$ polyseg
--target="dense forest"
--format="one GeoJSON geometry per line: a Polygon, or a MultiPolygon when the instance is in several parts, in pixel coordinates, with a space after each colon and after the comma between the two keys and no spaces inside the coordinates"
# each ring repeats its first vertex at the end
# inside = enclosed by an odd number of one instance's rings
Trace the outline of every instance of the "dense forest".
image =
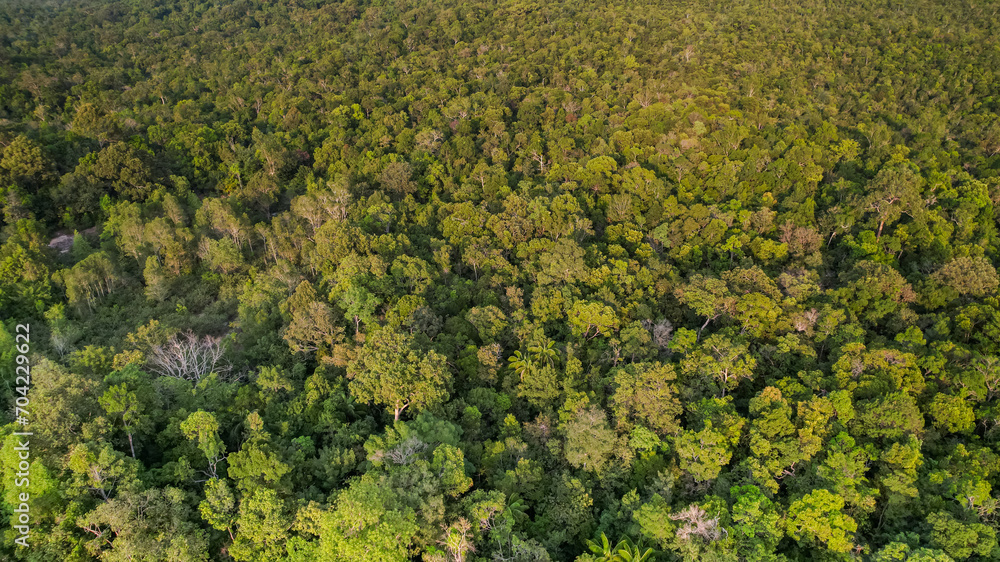
{"type": "Polygon", "coordinates": [[[769,0],[554,0],[5,0],[0,3],[0,403],[0,531],[0,558],[13,561],[462,562],[539,561],[1000,560],[1000,275],[1000,3],[993,0],[769,0]],[[29,547],[17,543],[20,495],[30,495],[29,547]],[[30,447],[30,485],[17,480],[30,447]]]}

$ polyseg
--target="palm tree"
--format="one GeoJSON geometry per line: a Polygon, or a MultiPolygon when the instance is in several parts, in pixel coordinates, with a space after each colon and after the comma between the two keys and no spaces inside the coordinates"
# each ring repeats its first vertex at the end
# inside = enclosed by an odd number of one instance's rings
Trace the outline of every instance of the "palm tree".
{"type": "Polygon", "coordinates": [[[531,370],[532,364],[528,356],[522,355],[520,351],[515,351],[513,355],[508,360],[509,363],[514,372],[519,374],[521,380],[523,381],[525,374],[531,370]]]}
{"type": "Polygon", "coordinates": [[[554,361],[558,356],[558,352],[554,347],[554,342],[550,340],[545,346],[538,345],[529,347],[528,351],[531,355],[532,359],[548,364],[549,366],[553,365],[554,361]]]}
{"type": "Polygon", "coordinates": [[[589,548],[594,554],[599,557],[595,559],[599,562],[615,562],[615,552],[621,544],[617,545],[613,548],[610,545],[609,541],[604,532],[602,532],[600,536],[601,541],[600,545],[593,541],[589,540],[586,541],[589,548]]]}
{"type": "Polygon", "coordinates": [[[527,504],[523,501],[517,493],[514,493],[509,496],[503,515],[509,519],[512,525],[517,525],[523,523],[528,520],[528,516],[526,512],[528,508],[527,504]]]}
{"type": "MultiPolygon", "coordinates": [[[[641,546],[629,543],[627,546],[617,551],[616,555],[621,562],[644,562],[651,561],[654,554],[653,549],[647,548],[643,552],[641,546]]],[[[623,542],[628,542],[628,539],[623,539],[623,542]]]]}
{"type": "Polygon", "coordinates": [[[622,538],[618,544],[612,547],[604,532],[600,535],[601,544],[587,539],[587,545],[591,551],[596,555],[595,562],[646,562],[651,561],[654,554],[653,549],[648,548],[643,552],[640,545],[633,544],[627,537],[622,538]]]}

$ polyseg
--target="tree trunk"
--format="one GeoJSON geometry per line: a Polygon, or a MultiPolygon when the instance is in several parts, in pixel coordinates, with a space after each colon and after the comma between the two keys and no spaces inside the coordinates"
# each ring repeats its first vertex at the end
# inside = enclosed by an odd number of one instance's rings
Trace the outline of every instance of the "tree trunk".
{"type": "Polygon", "coordinates": [[[696,341],[700,341],[700,336],[703,331],[711,321],[712,319],[713,318],[709,317],[700,328],[698,331],[697,338],[696,336],[696,341]]]}

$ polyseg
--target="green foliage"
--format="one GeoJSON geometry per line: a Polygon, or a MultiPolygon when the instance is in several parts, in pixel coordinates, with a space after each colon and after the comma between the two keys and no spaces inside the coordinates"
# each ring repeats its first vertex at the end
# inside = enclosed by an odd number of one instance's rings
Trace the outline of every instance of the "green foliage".
{"type": "Polygon", "coordinates": [[[677,418],[681,411],[680,403],[677,397],[676,377],[673,365],[657,363],[634,363],[629,365],[612,370],[616,389],[612,399],[612,409],[620,426],[628,427],[632,424],[641,424],[648,427],[660,435],[672,434],[678,429],[677,418]]]}
{"type": "Polygon", "coordinates": [[[336,497],[334,509],[324,516],[321,522],[322,535],[320,551],[327,560],[346,561],[364,558],[381,562],[395,562],[408,559],[413,538],[417,530],[413,511],[407,508],[399,509],[395,506],[391,492],[370,479],[363,478],[354,481],[336,497]]]}
{"type": "Polygon", "coordinates": [[[199,410],[191,415],[180,424],[180,429],[188,439],[194,440],[208,462],[208,476],[213,479],[218,477],[216,466],[225,456],[225,445],[218,435],[219,425],[215,417],[210,413],[199,410]]]}
{"type": "Polygon", "coordinates": [[[847,552],[853,547],[852,540],[853,534],[857,529],[857,524],[852,518],[841,511],[844,506],[844,499],[824,489],[816,489],[790,505],[787,524],[789,536],[798,541],[814,541],[835,552],[847,552]]]}
{"type": "Polygon", "coordinates": [[[0,559],[43,561],[138,560],[448,560],[953,560],[998,558],[996,486],[1000,468],[1000,291],[997,208],[1000,197],[1000,25],[995,2],[814,2],[730,3],[466,1],[28,2],[0,2],[0,402],[10,414],[27,402],[28,425],[4,425],[0,517],[13,516],[21,488],[31,492],[32,548],[20,549],[5,526],[0,559]],[[18,485],[17,429],[31,431],[30,484],[18,485]]]}
{"type": "Polygon", "coordinates": [[[932,546],[939,548],[954,559],[959,560],[967,559],[974,554],[985,556],[989,555],[997,546],[996,531],[990,527],[979,523],[965,523],[957,519],[949,513],[941,511],[929,514],[927,518],[927,524],[931,527],[930,540],[932,546]]]}
{"type": "Polygon", "coordinates": [[[451,375],[445,363],[445,358],[434,351],[420,352],[414,345],[412,336],[386,329],[370,335],[356,358],[348,367],[348,374],[351,379],[350,388],[353,395],[363,402],[387,406],[398,421],[403,410],[412,405],[416,411],[435,406],[447,399],[451,375]]]}
{"type": "Polygon", "coordinates": [[[258,488],[242,497],[239,503],[235,538],[229,550],[234,560],[247,562],[272,560],[282,557],[285,551],[284,544],[287,540],[287,532],[291,522],[282,501],[274,490],[258,488]]]}
{"type": "Polygon", "coordinates": [[[765,560],[774,556],[774,550],[784,533],[779,524],[780,518],[772,501],[756,486],[735,486],[730,489],[730,496],[734,499],[731,510],[733,523],[733,538],[741,555],[750,560],[765,560]]]}
{"type": "Polygon", "coordinates": [[[565,458],[571,465],[577,468],[601,472],[610,458],[615,444],[616,434],[608,427],[606,415],[600,408],[591,407],[577,411],[563,427],[566,436],[565,451],[565,458]]]}
{"type": "Polygon", "coordinates": [[[643,549],[639,546],[634,544],[626,537],[613,546],[609,542],[603,531],[600,536],[600,543],[588,539],[586,542],[588,547],[595,556],[587,558],[580,557],[576,560],[592,560],[595,562],[644,562],[653,560],[653,550],[649,548],[643,549]]]}

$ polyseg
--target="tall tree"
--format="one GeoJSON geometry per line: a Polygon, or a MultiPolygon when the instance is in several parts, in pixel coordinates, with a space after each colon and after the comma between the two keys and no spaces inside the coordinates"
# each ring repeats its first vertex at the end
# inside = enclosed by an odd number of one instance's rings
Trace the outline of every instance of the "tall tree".
{"type": "Polygon", "coordinates": [[[370,334],[354,360],[348,366],[349,386],[352,394],[362,402],[383,405],[393,412],[394,420],[399,420],[403,411],[411,406],[417,411],[436,406],[448,398],[451,376],[445,357],[432,350],[424,352],[417,348],[412,336],[387,329],[383,329],[370,334]]]}

